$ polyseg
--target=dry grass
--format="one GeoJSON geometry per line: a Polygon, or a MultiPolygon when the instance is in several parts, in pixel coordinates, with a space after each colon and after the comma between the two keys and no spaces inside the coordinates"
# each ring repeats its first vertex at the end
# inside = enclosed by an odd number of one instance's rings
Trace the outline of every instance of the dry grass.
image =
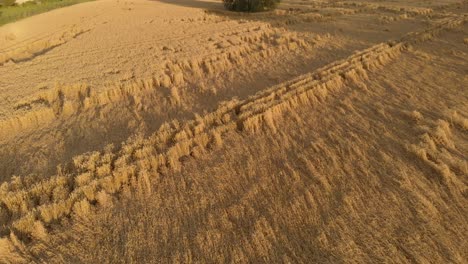
{"type": "Polygon", "coordinates": [[[84,29],[77,27],[72,27],[60,33],[50,37],[46,40],[39,40],[17,48],[13,48],[1,51],[3,52],[0,55],[0,67],[6,63],[18,63],[30,60],[35,57],[47,52],[48,51],[57,47],[64,44],[72,39],[77,37],[82,34],[86,33],[90,29],[84,29]]]}
{"type": "MultiPolygon", "coordinates": [[[[216,109],[186,120],[182,118],[164,123],[148,137],[137,133],[125,142],[75,156],[59,166],[53,176],[14,176],[0,187],[0,263],[95,263],[234,262],[239,263],[416,262],[462,263],[467,259],[465,235],[468,231],[466,199],[468,178],[466,133],[468,126],[466,96],[459,80],[465,73],[454,66],[461,61],[456,52],[446,52],[459,47],[441,41],[446,35],[459,37],[465,26],[465,16],[451,15],[425,30],[408,34],[399,40],[379,43],[315,70],[241,99],[235,98],[218,104],[216,109]],[[436,70],[450,77],[444,79],[430,75],[436,70]],[[426,62],[431,59],[437,61],[440,68],[426,62]],[[428,49],[429,45],[443,45],[440,49],[428,49]]],[[[191,110],[192,99],[187,95],[187,85],[194,75],[214,76],[243,62],[244,56],[261,58],[309,47],[299,36],[277,28],[265,27],[242,38],[236,34],[228,35],[235,48],[215,56],[168,62],[153,77],[112,84],[106,89],[94,91],[87,85],[59,85],[48,91],[41,91],[17,105],[21,108],[40,103],[41,106],[0,124],[4,135],[29,129],[33,130],[55,120],[65,120],[129,99],[133,110],[147,107],[144,97],[157,91],[165,97],[155,109],[191,110]]],[[[415,17],[428,15],[433,9],[387,6],[358,3],[331,3],[337,6],[399,14],[403,12],[415,17]]],[[[139,123],[144,117],[137,113],[135,123],[139,123]]]]}
{"type": "MultiPolygon", "coordinates": [[[[0,137],[7,139],[21,132],[45,126],[62,117],[67,118],[79,111],[94,110],[103,106],[130,99],[134,100],[137,108],[143,107],[138,102],[138,98],[146,96],[150,93],[159,94],[154,90],[169,89],[170,97],[169,101],[172,106],[179,106],[184,103],[179,87],[183,87],[185,83],[184,78],[189,76],[197,78],[206,78],[211,75],[215,75],[220,71],[227,71],[244,63],[242,58],[247,56],[252,60],[263,60],[269,57],[293,50],[298,47],[306,48],[310,45],[296,35],[276,28],[262,27],[238,36],[231,37],[229,41],[237,41],[242,44],[225,49],[221,54],[205,57],[197,57],[187,60],[166,62],[164,70],[155,72],[153,77],[128,81],[127,83],[115,82],[102,91],[93,91],[85,82],[72,85],[65,85],[57,83],[52,89],[38,92],[30,98],[24,99],[15,105],[15,109],[28,109],[28,111],[21,111],[17,114],[0,121],[0,137]],[[265,45],[265,48],[258,49],[258,45],[265,45]]],[[[28,47],[23,47],[4,53],[0,60],[0,64],[10,61],[20,61],[33,58],[36,54],[46,52],[87,31],[72,29],[62,34],[57,40],[52,39],[32,44],[28,47]]],[[[326,37],[317,36],[314,45],[327,41],[326,37]]],[[[242,33],[234,33],[238,35],[242,33]]]]}

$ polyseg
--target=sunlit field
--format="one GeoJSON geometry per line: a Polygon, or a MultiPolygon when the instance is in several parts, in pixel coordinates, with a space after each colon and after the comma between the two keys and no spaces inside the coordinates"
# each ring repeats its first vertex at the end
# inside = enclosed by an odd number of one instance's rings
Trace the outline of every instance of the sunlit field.
{"type": "MultiPolygon", "coordinates": [[[[23,7],[0,8],[22,13],[0,16],[0,61],[0,263],[438,263],[466,263],[467,259],[468,175],[468,45],[466,1],[343,1],[283,0],[276,9],[252,14],[226,11],[221,1],[177,0],[97,0],[65,7],[7,23],[29,15],[23,7]]],[[[49,2],[61,6],[83,1],[49,2]]],[[[45,4],[30,7],[47,9],[45,4]]]]}

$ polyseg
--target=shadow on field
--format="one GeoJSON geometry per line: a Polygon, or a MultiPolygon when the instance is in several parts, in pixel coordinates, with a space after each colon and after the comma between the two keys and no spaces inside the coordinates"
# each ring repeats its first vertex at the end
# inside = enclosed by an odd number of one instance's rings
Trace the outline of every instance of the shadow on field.
{"type": "Polygon", "coordinates": [[[308,9],[294,8],[287,3],[282,3],[274,11],[256,12],[236,12],[225,10],[222,0],[151,0],[154,1],[158,1],[163,3],[193,8],[198,8],[205,9],[206,14],[214,15],[232,20],[247,21],[258,21],[270,24],[272,26],[278,28],[283,28],[290,31],[308,33],[316,33],[321,34],[333,31],[333,27],[325,26],[322,22],[327,22],[334,18],[329,16],[323,17],[319,9],[308,9]],[[309,23],[304,24],[300,22],[316,22],[315,26],[309,23]],[[304,18],[304,15],[311,16],[304,18]]]}
{"type": "MultiPolygon", "coordinates": [[[[151,0],[168,4],[182,6],[182,7],[199,8],[204,9],[207,14],[214,15],[225,18],[231,20],[255,21],[259,21],[267,23],[275,27],[286,27],[285,23],[279,22],[287,18],[287,16],[279,15],[277,11],[257,12],[252,13],[242,12],[236,12],[230,11],[225,9],[222,0],[151,0]]],[[[289,30],[295,30],[289,27],[288,27],[289,30]]]]}
{"type": "Polygon", "coordinates": [[[151,0],[169,4],[177,5],[185,7],[197,8],[201,8],[209,10],[223,10],[224,8],[221,0],[217,1],[213,1],[193,0],[151,0]]]}

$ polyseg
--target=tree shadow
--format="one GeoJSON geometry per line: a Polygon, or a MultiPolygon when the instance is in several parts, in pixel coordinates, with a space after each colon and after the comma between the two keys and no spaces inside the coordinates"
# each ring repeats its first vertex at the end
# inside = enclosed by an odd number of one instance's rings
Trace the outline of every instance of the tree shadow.
{"type": "Polygon", "coordinates": [[[163,3],[176,5],[185,7],[196,8],[200,8],[204,9],[208,11],[213,10],[223,10],[224,8],[222,1],[214,1],[194,0],[151,0],[154,1],[158,1],[163,3]]]}
{"type": "MultiPolygon", "coordinates": [[[[396,32],[392,36],[398,37],[407,33],[406,27],[402,27],[402,20],[396,19],[389,23],[381,22],[379,15],[393,16],[406,14],[404,10],[397,12],[381,9],[377,11],[371,8],[367,10],[358,6],[350,5],[341,5],[336,1],[326,1],[322,2],[308,1],[282,1],[275,10],[260,12],[239,12],[229,11],[225,9],[222,0],[152,0],[154,1],[187,7],[204,9],[206,14],[218,16],[230,20],[236,20],[241,23],[248,22],[262,22],[276,28],[282,28],[288,31],[292,32],[317,35],[322,35],[329,34],[348,37],[360,36],[369,44],[374,44],[388,40],[391,35],[387,32],[396,32]]],[[[413,27],[407,27],[408,30],[413,27]]]]}
{"type": "Polygon", "coordinates": [[[331,17],[323,17],[319,9],[304,9],[299,6],[292,6],[287,3],[281,3],[276,9],[262,12],[240,12],[230,11],[225,9],[222,0],[152,0],[152,1],[192,8],[204,9],[206,14],[218,16],[230,20],[236,20],[241,22],[264,22],[275,28],[283,28],[292,32],[305,33],[322,34],[330,32],[330,28],[321,23],[330,21],[331,17]],[[304,14],[313,16],[304,18],[304,14]],[[308,23],[306,22],[315,22],[315,25],[308,23]],[[304,25],[304,21],[308,25],[304,25]]]}

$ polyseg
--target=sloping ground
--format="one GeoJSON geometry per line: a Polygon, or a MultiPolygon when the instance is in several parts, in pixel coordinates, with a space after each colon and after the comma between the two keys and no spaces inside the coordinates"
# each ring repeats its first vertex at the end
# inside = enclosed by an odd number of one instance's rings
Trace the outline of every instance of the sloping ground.
{"type": "MultiPolygon", "coordinates": [[[[419,5],[412,19],[410,10],[366,3],[334,3],[312,2],[309,6],[343,13],[332,20],[308,12],[286,8],[273,14],[224,16],[220,11],[209,15],[245,24],[270,21],[258,38],[250,30],[239,34],[272,46],[275,52],[243,50],[243,63],[230,62],[216,63],[222,56],[209,61],[198,77],[193,63],[172,62],[171,67],[180,69],[141,83],[131,81],[119,87],[98,88],[96,93],[85,87],[61,88],[44,96],[53,112],[51,119],[28,126],[9,125],[4,146],[21,145],[26,153],[34,147],[24,143],[37,140],[37,146],[47,142],[41,134],[53,137],[64,128],[70,129],[81,125],[91,136],[93,131],[82,124],[98,126],[107,121],[109,129],[121,129],[117,116],[127,122],[132,116],[116,115],[121,107],[140,113],[133,132],[143,123],[147,136],[132,136],[121,146],[94,147],[93,152],[46,163],[61,164],[57,172],[49,173],[33,164],[27,171],[39,174],[26,177],[14,177],[0,188],[0,262],[96,263],[225,262],[292,262],[296,263],[325,262],[417,262],[464,263],[467,259],[467,243],[468,120],[466,14],[466,3],[442,7],[419,5]],[[285,62],[282,66],[268,65],[257,72],[299,66],[298,57],[311,53],[303,59],[304,67],[292,73],[309,72],[294,79],[285,74],[263,85],[251,76],[243,82],[215,80],[225,77],[219,68],[239,73],[246,71],[248,63],[285,62]],[[361,38],[349,32],[326,35],[325,31],[372,21],[377,17],[381,23],[376,26],[381,32],[363,29],[361,38]],[[200,76],[212,77],[217,93],[197,95],[190,85],[203,81],[200,76]],[[306,30],[321,22],[324,37],[308,43],[315,35],[306,30]],[[387,34],[398,22],[410,30],[387,34]],[[406,18],[382,18],[381,10],[390,17],[405,11],[406,18]],[[166,116],[158,113],[166,108],[175,112],[166,116]],[[242,90],[243,85],[251,83],[253,88],[242,90]],[[205,112],[192,118],[191,111],[205,112]],[[314,64],[314,55],[322,60],[314,64]],[[140,110],[158,107],[158,111],[140,110]],[[352,47],[366,47],[354,52],[352,47]]],[[[66,138],[92,147],[92,141],[67,134],[66,138]]],[[[22,159],[4,151],[4,156],[19,164],[22,159]]],[[[121,137],[132,134],[132,126],[124,127],[121,137]]],[[[27,156],[22,162],[37,164],[27,156]]],[[[5,179],[12,176],[6,168],[5,179]]]]}

